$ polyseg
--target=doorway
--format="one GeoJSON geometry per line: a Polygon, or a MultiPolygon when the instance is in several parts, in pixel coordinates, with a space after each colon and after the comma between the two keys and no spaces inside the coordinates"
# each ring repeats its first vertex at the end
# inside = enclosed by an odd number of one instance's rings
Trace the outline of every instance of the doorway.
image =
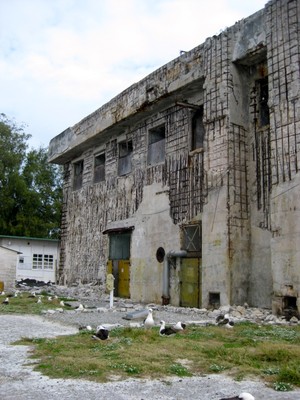
{"type": "Polygon", "coordinates": [[[113,233],[109,234],[109,258],[107,264],[107,273],[114,275],[114,296],[126,298],[130,298],[130,254],[131,232],[125,231],[127,232],[123,232],[113,233]]]}

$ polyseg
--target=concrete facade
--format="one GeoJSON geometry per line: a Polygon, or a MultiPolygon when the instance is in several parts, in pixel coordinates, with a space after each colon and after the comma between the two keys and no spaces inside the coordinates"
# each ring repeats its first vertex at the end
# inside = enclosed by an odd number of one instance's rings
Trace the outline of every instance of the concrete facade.
{"type": "Polygon", "coordinates": [[[65,165],[60,275],[61,283],[105,281],[108,260],[112,257],[112,234],[130,231],[130,296],[134,301],[161,302],[165,290],[168,303],[179,305],[182,301],[181,285],[183,258],[199,258],[199,307],[247,303],[253,306],[272,307],[275,313],[286,307],[299,308],[300,286],[300,248],[299,243],[300,221],[300,186],[298,149],[300,141],[299,72],[300,51],[299,24],[300,5],[298,0],[277,0],[268,2],[264,8],[160,68],[130,87],[74,126],[52,139],[49,146],[49,162],[65,165]],[[162,248],[165,257],[158,257],[162,248]]]}

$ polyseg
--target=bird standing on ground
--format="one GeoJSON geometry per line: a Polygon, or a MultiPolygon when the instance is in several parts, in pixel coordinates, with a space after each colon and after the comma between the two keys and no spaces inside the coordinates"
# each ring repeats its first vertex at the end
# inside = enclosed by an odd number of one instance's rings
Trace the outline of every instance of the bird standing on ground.
{"type": "Polygon", "coordinates": [[[93,339],[100,340],[107,340],[109,337],[109,333],[108,329],[106,329],[101,325],[96,328],[96,332],[95,335],[92,336],[93,339]]]}
{"type": "Polygon", "coordinates": [[[153,313],[153,310],[151,308],[148,310],[148,314],[145,320],[144,321],[144,327],[147,329],[149,329],[153,327],[154,325],[154,321],[152,313],[153,313]]]}
{"type": "Polygon", "coordinates": [[[2,300],[2,304],[7,305],[9,304],[9,299],[7,296],[6,298],[3,302],[2,300]]]}
{"type": "Polygon", "coordinates": [[[236,396],[228,398],[223,398],[219,400],[255,400],[255,397],[249,393],[245,392],[242,393],[236,396]]]}

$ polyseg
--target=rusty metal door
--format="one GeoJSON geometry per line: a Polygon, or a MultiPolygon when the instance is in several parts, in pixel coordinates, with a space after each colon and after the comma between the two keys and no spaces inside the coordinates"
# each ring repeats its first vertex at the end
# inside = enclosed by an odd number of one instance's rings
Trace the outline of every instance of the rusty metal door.
{"type": "Polygon", "coordinates": [[[200,307],[201,297],[201,258],[183,258],[181,263],[180,278],[180,306],[185,307],[200,307]]]}

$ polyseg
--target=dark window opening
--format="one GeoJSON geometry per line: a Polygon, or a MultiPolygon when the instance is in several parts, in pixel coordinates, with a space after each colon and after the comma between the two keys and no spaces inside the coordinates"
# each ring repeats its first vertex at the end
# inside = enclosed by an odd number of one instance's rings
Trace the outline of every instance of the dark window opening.
{"type": "Polygon", "coordinates": [[[297,298],[293,296],[286,296],[284,297],[283,298],[283,308],[282,313],[287,321],[290,321],[291,318],[296,317],[299,321],[300,317],[300,314],[298,310],[297,303],[297,298]]]}
{"type": "Polygon", "coordinates": [[[202,249],[202,224],[200,223],[198,224],[188,225],[182,227],[182,249],[186,250],[190,256],[194,256],[201,257],[202,249]]]}
{"type": "Polygon", "coordinates": [[[118,172],[119,176],[125,175],[131,172],[132,168],[131,162],[133,150],[133,145],[131,140],[129,141],[119,143],[119,155],[118,172]]]}
{"type": "Polygon", "coordinates": [[[209,305],[215,307],[215,308],[219,308],[220,304],[220,293],[218,292],[209,292],[209,305]]]}
{"type": "Polygon", "coordinates": [[[147,161],[148,165],[154,165],[165,161],[165,125],[162,125],[157,127],[150,130],[149,129],[148,142],[148,154],[147,161]]]}
{"type": "Polygon", "coordinates": [[[82,187],[83,175],[83,167],[84,165],[83,160],[82,160],[73,164],[73,190],[77,190],[81,188],[82,187]]]}
{"type": "Polygon", "coordinates": [[[192,117],[192,137],[191,150],[194,150],[199,148],[203,148],[204,139],[205,131],[203,121],[203,107],[199,107],[201,108],[195,112],[192,117]]]}
{"type": "Polygon", "coordinates": [[[289,296],[285,296],[283,299],[283,308],[286,309],[286,308],[297,309],[297,298],[295,297],[289,296]]]}
{"type": "Polygon", "coordinates": [[[104,153],[96,156],[95,155],[94,164],[94,183],[100,182],[105,180],[105,155],[104,153]]]}
{"type": "Polygon", "coordinates": [[[269,119],[269,114],[268,97],[269,99],[268,78],[266,77],[257,81],[258,87],[258,97],[259,95],[258,101],[259,123],[260,127],[263,127],[269,125],[270,120],[269,119]]]}

